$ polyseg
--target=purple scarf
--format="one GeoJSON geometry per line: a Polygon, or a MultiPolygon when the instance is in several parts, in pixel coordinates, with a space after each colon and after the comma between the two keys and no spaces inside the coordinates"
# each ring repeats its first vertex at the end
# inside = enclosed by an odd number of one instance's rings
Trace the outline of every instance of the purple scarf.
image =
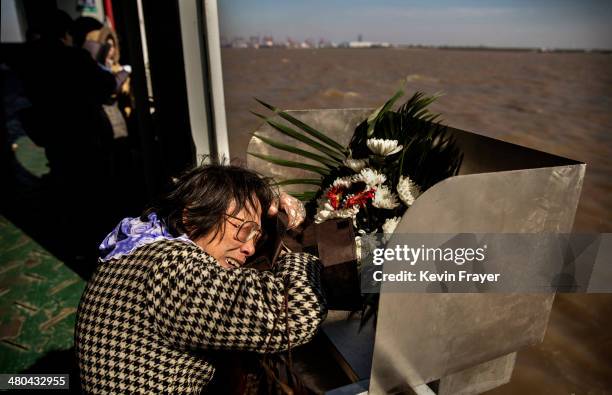
{"type": "Polygon", "coordinates": [[[134,218],[128,217],[123,219],[115,228],[112,232],[108,234],[99,247],[101,260],[106,261],[129,254],[139,247],[164,239],[171,240],[179,240],[187,243],[194,244],[185,234],[178,237],[172,236],[163,223],[158,219],[156,214],[154,212],[148,216],[148,221],[141,221],[139,217],[134,218]]]}

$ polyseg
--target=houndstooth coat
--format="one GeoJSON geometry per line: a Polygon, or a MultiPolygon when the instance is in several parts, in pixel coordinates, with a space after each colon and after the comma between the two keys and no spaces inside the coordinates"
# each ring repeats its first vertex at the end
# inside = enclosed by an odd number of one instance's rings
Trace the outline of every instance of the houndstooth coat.
{"type": "Polygon", "coordinates": [[[75,339],[83,390],[92,394],[159,394],[198,394],[205,388],[213,376],[215,368],[206,354],[214,350],[233,350],[254,351],[262,353],[284,351],[287,347],[287,332],[291,346],[302,344],[310,340],[326,315],[323,296],[319,285],[320,264],[316,258],[307,254],[287,254],[280,258],[277,272],[265,272],[244,268],[229,270],[223,268],[197,246],[174,240],[163,240],[139,248],[128,255],[100,263],[81,300],[78,312],[75,339]],[[287,307],[283,306],[287,294],[287,307]]]}

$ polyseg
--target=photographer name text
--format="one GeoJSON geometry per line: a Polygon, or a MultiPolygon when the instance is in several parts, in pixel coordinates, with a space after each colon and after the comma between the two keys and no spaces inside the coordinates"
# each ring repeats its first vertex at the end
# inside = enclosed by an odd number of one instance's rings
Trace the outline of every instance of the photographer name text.
{"type": "Polygon", "coordinates": [[[475,282],[483,284],[487,282],[498,282],[499,280],[500,274],[486,273],[472,273],[462,270],[456,273],[450,273],[446,271],[443,273],[437,273],[426,270],[420,270],[418,273],[404,270],[397,273],[384,273],[381,271],[377,271],[373,272],[373,280],[379,282],[475,282]]]}

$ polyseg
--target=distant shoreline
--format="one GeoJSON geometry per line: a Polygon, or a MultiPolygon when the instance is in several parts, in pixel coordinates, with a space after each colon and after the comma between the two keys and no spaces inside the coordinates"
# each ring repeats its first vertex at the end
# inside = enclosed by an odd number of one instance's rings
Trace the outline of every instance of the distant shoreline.
{"type": "Polygon", "coordinates": [[[257,48],[242,48],[238,47],[224,46],[223,49],[240,50],[259,49],[263,50],[272,49],[301,50],[333,50],[337,49],[346,50],[369,50],[392,49],[419,49],[438,50],[461,51],[482,51],[505,52],[524,52],[547,53],[583,53],[612,54],[612,49],[585,49],[541,48],[519,47],[498,47],[476,46],[434,46],[412,45],[395,45],[397,46],[383,47],[376,46],[359,48],[337,47],[325,47],[295,48],[283,46],[264,46],[257,48]]]}
{"type": "Polygon", "coordinates": [[[610,54],[612,53],[612,49],[581,49],[547,48],[514,47],[498,47],[476,46],[398,46],[398,48],[419,48],[428,49],[451,50],[462,50],[485,51],[494,51],[517,52],[528,52],[551,53],[599,53],[610,54]]]}

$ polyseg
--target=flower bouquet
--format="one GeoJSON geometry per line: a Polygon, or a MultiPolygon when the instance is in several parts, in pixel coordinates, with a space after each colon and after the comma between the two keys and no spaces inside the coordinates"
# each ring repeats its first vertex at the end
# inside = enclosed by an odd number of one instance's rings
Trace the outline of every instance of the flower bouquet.
{"type": "Polygon", "coordinates": [[[423,192],[438,182],[457,173],[463,156],[453,138],[447,134],[446,127],[438,122],[439,114],[432,113],[426,108],[439,97],[417,92],[395,110],[393,105],[405,94],[401,89],[395,95],[358,124],[347,146],[342,145],[333,139],[324,131],[317,130],[288,113],[257,99],[259,103],[287,122],[283,123],[264,115],[253,113],[281,134],[301,143],[306,149],[254,132],[254,136],[273,148],[298,156],[305,161],[291,161],[279,156],[248,152],[248,154],[275,165],[301,169],[312,175],[308,177],[276,180],[278,186],[315,186],[315,190],[291,193],[306,203],[309,216],[316,225],[333,220],[348,219],[354,229],[357,260],[360,256],[362,237],[378,233],[392,234],[403,215],[423,192]]]}

